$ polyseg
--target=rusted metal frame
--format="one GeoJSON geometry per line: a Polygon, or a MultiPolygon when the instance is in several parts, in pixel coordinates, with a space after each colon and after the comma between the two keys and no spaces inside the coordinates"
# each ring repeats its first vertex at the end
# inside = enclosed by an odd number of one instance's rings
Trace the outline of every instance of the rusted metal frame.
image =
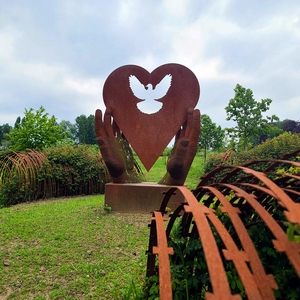
{"type": "MultiPolygon", "coordinates": [[[[222,205],[221,210],[223,213],[227,213],[233,225],[249,261],[253,274],[254,280],[258,288],[263,299],[275,299],[273,292],[273,289],[279,289],[272,274],[267,275],[261,262],[257,252],[249,235],[242,221],[239,216],[240,210],[232,206],[228,200],[216,187],[209,187],[204,187],[211,191],[220,201],[222,205]]],[[[241,193],[239,188],[239,192],[235,191],[240,197],[242,193],[244,199],[249,195],[244,191],[241,193]]],[[[227,184],[222,183],[218,186],[229,188],[227,184]]],[[[242,279],[246,292],[247,290],[246,285],[242,279]]],[[[248,289],[250,288],[250,293],[253,286],[249,286],[248,289]]],[[[234,253],[230,256],[234,257],[234,253]]],[[[245,279],[247,284],[248,284],[247,279],[245,279]]],[[[249,297],[249,290],[247,294],[249,297]]],[[[256,296],[252,295],[254,298],[254,300],[256,296]]],[[[238,273],[240,271],[237,269],[238,273]]]]}
{"type": "MultiPolygon", "coordinates": [[[[247,175],[242,173],[240,169],[236,166],[226,165],[228,166],[223,166],[229,169],[226,175],[220,180],[217,182],[236,182],[243,181],[243,182],[249,179],[252,179],[251,176],[247,176],[247,175]],[[233,180],[234,176],[238,176],[236,175],[241,175],[242,177],[238,180],[233,180]]],[[[248,163],[254,164],[253,160],[252,162],[248,163]]]]}
{"type": "Polygon", "coordinates": [[[266,172],[267,172],[273,169],[279,164],[281,163],[277,161],[283,160],[285,161],[290,158],[295,157],[296,157],[297,154],[300,153],[300,149],[297,149],[296,151],[283,155],[282,157],[274,162],[269,167],[264,170],[266,172]]]}
{"type": "Polygon", "coordinates": [[[216,202],[217,201],[219,200],[216,200],[214,195],[212,194],[211,193],[205,201],[203,201],[203,203],[205,206],[210,208],[212,204],[214,204],[213,207],[214,207],[218,206],[216,202]]]}
{"type": "MultiPolygon", "coordinates": [[[[289,241],[286,234],[276,221],[265,209],[256,199],[256,196],[252,194],[248,194],[245,199],[253,208],[265,223],[267,227],[268,227],[275,238],[272,242],[277,250],[280,252],[285,252],[296,271],[300,278],[300,246],[297,242],[293,242],[289,241]]],[[[243,197],[245,191],[231,184],[225,184],[230,188],[238,193],[243,197]]]]}
{"type": "Polygon", "coordinates": [[[256,184],[240,183],[237,185],[250,188],[250,190],[248,189],[245,191],[249,194],[253,193],[256,197],[256,198],[260,204],[261,203],[265,210],[269,212],[270,209],[273,208],[271,204],[269,204],[269,202],[272,198],[276,198],[276,195],[269,189],[263,186],[258,185],[256,184]]]}
{"type": "MultiPolygon", "coordinates": [[[[249,168],[250,166],[254,166],[258,164],[265,163],[271,163],[271,165],[267,167],[264,171],[265,173],[271,170],[279,164],[279,163],[284,163],[282,162],[289,164],[292,162],[287,160],[283,160],[280,162],[277,160],[271,161],[273,160],[261,159],[263,160],[256,160],[250,161],[240,166],[243,167],[249,168]],[[273,166],[272,168],[270,167],[273,166]]],[[[224,167],[233,168],[233,170],[232,171],[227,173],[226,177],[219,181],[221,182],[225,182],[230,179],[229,178],[234,176],[238,172],[237,168],[238,170],[237,166],[222,166],[224,167]]],[[[246,178],[243,178],[238,181],[238,182],[245,181],[246,178]]],[[[258,180],[254,181],[257,182],[257,181],[258,180]]]]}
{"type": "Polygon", "coordinates": [[[160,299],[167,300],[172,300],[172,291],[171,276],[170,267],[169,256],[174,254],[173,248],[168,246],[167,238],[165,231],[164,223],[167,219],[163,218],[162,214],[159,212],[154,212],[153,215],[152,220],[154,220],[156,224],[157,236],[157,246],[152,246],[152,253],[158,256],[159,278],[159,287],[160,299]]]}
{"type": "MultiPolygon", "coordinates": [[[[247,295],[249,299],[254,299],[252,300],[260,299],[264,299],[259,290],[254,277],[247,265],[248,257],[247,253],[243,251],[240,251],[228,232],[222,223],[217,217],[217,216],[213,214],[209,214],[208,217],[212,223],[219,235],[225,245],[226,249],[221,249],[224,255],[226,260],[232,261],[243,284],[247,295]]],[[[267,298],[270,299],[275,299],[273,298],[267,298]]]]}
{"type": "Polygon", "coordinates": [[[246,167],[254,166],[258,164],[265,163],[272,163],[273,160],[271,159],[254,159],[256,160],[251,160],[241,165],[241,166],[246,167]]]}
{"type": "Polygon", "coordinates": [[[299,148],[294,151],[283,155],[280,159],[286,160],[286,159],[297,156],[297,154],[300,154],[300,148],[299,148]]]}
{"type": "Polygon", "coordinates": [[[276,201],[279,202],[275,199],[276,197],[276,195],[269,189],[265,187],[255,184],[240,183],[239,185],[242,186],[250,187],[251,189],[251,190],[256,197],[259,203],[261,203],[267,212],[270,212],[271,209],[275,209],[274,208],[271,203],[269,203],[272,198],[276,201]],[[258,194],[255,190],[263,192],[258,194]],[[260,198],[263,198],[263,201],[260,200],[260,198]]]}
{"type": "Polygon", "coordinates": [[[286,193],[290,193],[299,196],[295,199],[292,199],[296,202],[300,202],[300,192],[287,188],[283,188],[283,189],[286,193]]]}
{"type": "Polygon", "coordinates": [[[290,222],[296,224],[300,225],[300,204],[298,203],[293,202],[291,198],[279,187],[271,180],[265,176],[265,174],[260,172],[254,171],[254,170],[242,167],[237,168],[241,168],[244,172],[249,173],[256,177],[257,178],[263,183],[271,190],[272,190],[275,195],[277,199],[286,209],[284,213],[290,222]]]}
{"type": "Polygon", "coordinates": [[[147,265],[146,276],[148,277],[152,276],[156,274],[155,266],[155,262],[156,254],[155,256],[152,252],[153,246],[156,246],[157,244],[157,235],[156,224],[154,219],[152,219],[150,225],[149,223],[150,230],[150,234],[148,248],[147,252],[146,252],[148,256],[147,261],[147,265]]]}
{"type": "Polygon", "coordinates": [[[279,160],[275,160],[277,161],[275,162],[282,163],[294,166],[295,167],[300,167],[300,162],[292,161],[288,160],[284,160],[280,159],[279,160]]]}
{"type": "Polygon", "coordinates": [[[163,200],[159,209],[159,210],[162,214],[163,216],[166,212],[167,205],[169,201],[173,194],[174,196],[175,194],[176,189],[175,187],[171,187],[165,192],[163,193],[165,194],[163,200]]]}
{"type": "Polygon", "coordinates": [[[300,183],[297,179],[293,178],[287,174],[285,175],[287,176],[282,176],[275,179],[272,179],[275,183],[277,185],[281,188],[297,189],[297,185],[299,189],[300,187],[299,183],[300,183]]]}
{"type": "Polygon", "coordinates": [[[288,158],[297,156],[297,154],[300,154],[300,148],[299,148],[294,151],[290,153],[285,154],[280,158],[283,159],[288,159],[288,158]]]}
{"type": "Polygon", "coordinates": [[[218,165],[217,168],[216,168],[207,174],[201,180],[197,186],[196,189],[204,185],[207,185],[208,182],[213,179],[216,174],[223,170],[228,169],[232,169],[232,166],[229,167],[229,166],[218,165]]]}
{"type": "Polygon", "coordinates": [[[273,191],[276,197],[274,197],[278,200],[279,204],[286,208],[285,214],[291,223],[300,224],[300,204],[293,202],[291,198],[278,186],[263,173],[247,168],[240,166],[232,166],[230,167],[234,169],[233,172],[237,169],[240,169],[246,173],[252,175],[267,186],[267,187],[273,191]]]}
{"type": "Polygon", "coordinates": [[[206,196],[207,191],[206,190],[201,188],[202,187],[199,187],[194,190],[192,190],[193,195],[199,200],[197,201],[201,201],[201,203],[204,203],[207,199],[207,194],[206,196]]]}
{"type": "MultiPolygon", "coordinates": [[[[254,163],[263,162],[270,162],[271,164],[262,172],[267,173],[268,173],[276,168],[280,163],[291,164],[295,163],[295,162],[284,159],[284,158],[293,157],[293,155],[290,156],[288,153],[287,157],[284,156],[277,160],[262,160],[252,161],[242,165],[242,167],[244,167],[248,168],[254,164],[254,163]]],[[[259,181],[257,180],[252,183],[256,183],[259,181]]],[[[296,163],[297,166],[300,163],[296,163]]]]}
{"type": "Polygon", "coordinates": [[[176,220],[180,215],[180,214],[184,208],[184,204],[180,204],[172,214],[170,217],[167,227],[166,232],[167,239],[169,239],[170,234],[173,226],[176,220]]]}
{"type": "Polygon", "coordinates": [[[184,213],[182,217],[182,229],[181,234],[183,238],[190,236],[190,229],[192,222],[193,218],[192,214],[185,212],[184,213]]]}
{"type": "Polygon", "coordinates": [[[212,231],[207,218],[208,215],[213,213],[213,211],[197,201],[193,194],[185,187],[179,186],[178,189],[182,194],[185,198],[189,205],[184,206],[185,211],[192,214],[199,234],[199,238],[202,244],[203,250],[204,252],[213,291],[212,293],[206,292],[206,299],[241,299],[240,295],[232,295],[228,282],[226,274],[220,254],[212,231]]]}
{"type": "Polygon", "coordinates": [[[300,180],[300,176],[288,173],[283,173],[285,174],[281,174],[285,177],[288,177],[294,179],[296,179],[298,182],[300,180]]]}
{"type": "MultiPolygon", "coordinates": [[[[243,199],[239,197],[234,194],[234,197],[230,199],[226,198],[227,202],[230,202],[231,206],[239,210],[240,217],[241,216],[245,216],[247,211],[252,207],[243,199]]],[[[223,186],[224,190],[220,191],[225,197],[229,195],[232,190],[223,186]]],[[[219,184],[215,183],[217,184],[211,185],[212,186],[219,186],[219,184]]],[[[219,201],[220,203],[220,198],[219,201]]]]}

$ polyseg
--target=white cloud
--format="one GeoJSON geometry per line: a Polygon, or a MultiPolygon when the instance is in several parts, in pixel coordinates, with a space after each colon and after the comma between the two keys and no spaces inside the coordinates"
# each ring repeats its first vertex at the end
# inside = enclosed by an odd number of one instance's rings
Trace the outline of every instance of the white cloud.
{"type": "Polygon", "coordinates": [[[103,82],[101,79],[95,78],[82,78],[66,77],[63,79],[62,86],[65,88],[75,93],[79,93],[87,96],[99,98],[101,94],[101,87],[103,86],[103,82]]]}
{"type": "Polygon", "coordinates": [[[37,108],[42,105],[58,118],[72,121],[80,114],[90,115],[97,107],[104,109],[102,98],[103,81],[117,67],[128,64],[137,64],[150,71],[162,64],[174,62],[185,65],[193,71],[199,79],[201,87],[201,97],[198,107],[205,113],[211,112],[213,121],[223,126],[227,126],[223,110],[233,95],[233,89],[237,83],[253,90],[254,95],[273,99],[271,110],[280,117],[299,119],[298,114],[300,71],[300,20],[300,2],[292,1],[291,5],[281,2],[241,1],[219,0],[215,2],[184,0],[145,1],[141,0],[95,1],[61,0],[63,1],[27,2],[2,1],[0,12],[0,123],[12,119],[9,123],[14,124],[16,116],[22,115],[24,108],[37,108]]]}

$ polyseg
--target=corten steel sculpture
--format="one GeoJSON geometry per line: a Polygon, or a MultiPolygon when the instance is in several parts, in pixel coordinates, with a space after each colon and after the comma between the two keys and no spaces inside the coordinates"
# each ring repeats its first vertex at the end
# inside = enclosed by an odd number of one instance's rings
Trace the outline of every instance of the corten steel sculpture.
{"type": "MultiPolygon", "coordinates": [[[[160,299],[172,299],[172,287],[170,265],[170,257],[175,254],[172,245],[171,233],[177,218],[181,218],[181,227],[180,236],[183,240],[196,239],[200,241],[203,260],[206,265],[209,278],[208,291],[199,286],[199,292],[207,299],[241,299],[240,295],[232,293],[226,273],[226,262],[232,262],[243,286],[248,299],[275,299],[274,292],[278,287],[273,274],[267,274],[247,229],[250,215],[252,223],[263,223],[273,236],[272,243],[277,251],[285,253],[296,273],[300,277],[300,244],[289,240],[283,226],[287,220],[292,225],[300,225],[300,176],[291,172],[279,175],[276,171],[276,167],[284,165],[287,170],[289,166],[300,168],[300,163],[293,160],[300,153],[300,149],[275,161],[258,161],[239,166],[221,166],[206,175],[192,192],[182,185],[185,179],[197,149],[197,145],[200,128],[200,112],[193,109],[197,103],[200,91],[198,81],[192,72],[183,66],[175,64],[168,64],[158,68],[151,73],[137,66],[124,66],[111,73],[104,85],[103,96],[107,108],[103,118],[101,111],[97,109],[95,119],[95,130],[100,149],[113,183],[134,183],[140,181],[133,170],[133,159],[129,144],[133,147],[148,171],[175,134],[175,145],[167,165],[167,172],[160,182],[172,186],[164,190],[164,194],[159,201],[161,207],[152,214],[148,252],[147,277],[158,274],[160,299]],[[158,99],[161,104],[156,111],[150,113],[144,112],[142,92],[133,87],[134,80],[140,82],[145,90],[151,88],[155,89],[159,83],[169,82],[169,87],[165,88],[164,96],[158,99]],[[167,207],[176,195],[181,195],[182,202],[167,219],[165,216],[167,207]],[[281,209],[284,220],[276,219],[271,212],[275,205],[276,209],[281,209]],[[268,164],[262,172],[258,172],[256,167],[261,164],[268,164]],[[230,226],[223,221],[222,216],[226,216],[230,226]],[[163,223],[169,219],[168,225],[163,223]]],[[[197,276],[192,266],[190,276],[197,276]]]]}
{"type": "Polygon", "coordinates": [[[130,144],[148,171],[175,135],[176,137],[172,156],[168,161],[166,174],[159,183],[170,185],[183,185],[189,169],[197,150],[200,127],[200,111],[194,109],[199,99],[200,91],[198,80],[191,70],[179,64],[167,64],[159,67],[150,73],[139,66],[129,65],[118,68],[109,75],[104,85],[103,92],[103,97],[106,108],[104,118],[100,109],[95,112],[95,129],[99,147],[113,183],[135,183],[140,181],[133,171],[133,159],[129,144],[130,144]],[[143,97],[144,91],[161,91],[159,98],[152,100],[159,109],[151,113],[144,112],[142,108],[144,99],[138,97],[143,97]],[[142,90],[134,88],[133,81],[141,85],[142,90]],[[161,87],[165,82],[169,83],[167,87],[161,87]]]}
{"type": "MultiPolygon", "coordinates": [[[[287,228],[286,222],[300,226],[300,178],[299,173],[300,163],[294,160],[300,153],[300,149],[292,153],[284,155],[280,160],[272,161],[253,161],[241,166],[220,166],[204,177],[193,192],[189,191],[186,187],[172,187],[166,192],[159,210],[153,213],[151,224],[148,253],[147,276],[158,274],[159,278],[160,299],[172,299],[172,291],[170,263],[174,250],[170,245],[172,238],[170,234],[177,218],[181,219],[181,237],[185,242],[189,239],[198,239],[202,246],[201,250],[198,254],[204,253],[203,260],[206,264],[209,277],[209,291],[201,291],[201,285],[197,290],[207,299],[241,299],[240,294],[233,295],[226,273],[227,262],[232,261],[248,299],[275,299],[274,292],[278,287],[273,274],[266,274],[264,262],[259,259],[257,245],[254,245],[248,230],[252,226],[259,224],[273,236],[272,243],[278,253],[284,253],[290,262],[290,268],[294,268],[296,276],[300,277],[300,246],[299,242],[289,240],[286,232],[287,228]],[[185,200],[171,215],[169,219],[164,217],[168,203],[175,193],[181,193],[185,200]],[[289,171],[283,172],[276,172],[278,167],[289,171]],[[265,166],[263,172],[256,171],[262,169],[262,165],[265,166]],[[168,225],[163,224],[168,220],[168,225]],[[217,243],[217,239],[223,241],[217,243]]],[[[197,271],[190,265],[190,276],[197,276],[197,271]]],[[[181,255],[178,263],[183,265],[181,255]]],[[[295,286],[299,286],[300,282],[295,286]]]]}

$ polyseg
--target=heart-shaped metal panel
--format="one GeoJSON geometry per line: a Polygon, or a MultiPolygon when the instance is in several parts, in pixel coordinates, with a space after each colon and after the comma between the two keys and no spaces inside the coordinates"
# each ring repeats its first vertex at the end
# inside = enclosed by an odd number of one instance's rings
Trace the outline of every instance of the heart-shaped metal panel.
{"type": "Polygon", "coordinates": [[[103,90],[103,97],[106,107],[110,107],[112,111],[112,115],[115,121],[147,170],[149,171],[155,162],[186,120],[188,108],[194,108],[198,101],[200,93],[200,87],[197,78],[191,70],[180,64],[166,64],[157,68],[151,73],[139,66],[133,65],[122,66],[111,73],[106,80],[103,90]],[[135,76],[146,89],[148,84],[152,84],[153,90],[167,75],[171,75],[171,84],[165,95],[159,100],[162,104],[162,108],[157,112],[150,114],[144,113],[139,110],[137,105],[141,100],[134,95],[130,85],[130,77],[135,76]]]}

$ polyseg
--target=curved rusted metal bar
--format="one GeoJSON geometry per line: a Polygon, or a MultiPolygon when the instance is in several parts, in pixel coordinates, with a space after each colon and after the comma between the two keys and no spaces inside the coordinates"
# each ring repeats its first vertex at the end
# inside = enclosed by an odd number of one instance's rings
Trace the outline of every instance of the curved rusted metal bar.
{"type": "Polygon", "coordinates": [[[207,299],[228,299],[240,299],[240,295],[232,295],[227,279],[226,275],[220,254],[214,237],[210,226],[207,219],[208,215],[215,213],[210,209],[198,202],[192,193],[185,187],[177,187],[186,200],[188,204],[184,206],[185,212],[192,214],[199,234],[200,241],[201,241],[206,260],[209,273],[211,281],[213,292],[206,294],[207,299]]]}
{"type": "Polygon", "coordinates": [[[280,252],[285,252],[287,255],[290,261],[293,265],[300,278],[300,246],[297,242],[293,242],[289,241],[286,234],[278,224],[273,218],[255,198],[257,198],[251,194],[247,194],[246,192],[239,188],[233,185],[229,184],[222,184],[227,186],[238,193],[241,197],[246,199],[249,203],[255,210],[268,227],[276,239],[272,241],[276,249],[280,252]]]}
{"type": "MultiPolygon", "coordinates": [[[[300,177],[297,173],[293,174],[287,173],[277,175],[277,170],[282,164],[299,168],[300,162],[286,160],[300,153],[300,148],[292,155],[284,155],[280,160],[272,161],[258,161],[270,163],[266,168],[267,172],[260,172],[252,169],[257,161],[253,161],[241,166],[220,166],[202,178],[196,189],[192,192],[183,186],[170,187],[166,192],[159,211],[154,213],[151,225],[152,241],[149,245],[149,252],[153,253],[148,258],[148,264],[155,273],[155,255],[164,252],[163,264],[158,258],[159,278],[160,284],[166,285],[165,277],[161,273],[160,264],[167,265],[171,249],[166,242],[171,238],[170,234],[176,219],[180,217],[182,221],[182,227],[181,236],[185,238],[196,237],[200,240],[204,254],[212,288],[212,292],[206,292],[205,299],[240,299],[240,295],[232,295],[226,275],[223,259],[232,261],[244,287],[248,299],[274,299],[274,290],[278,288],[273,275],[266,272],[248,232],[243,220],[245,215],[253,214],[255,222],[264,223],[274,237],[272,242],[278,252],[285,252],[296,273],[300,278],[300,246],[297,242],[289,241],[286,233],[276,220],[271,215],[274,209],[272,205],[275,201],[281,206],[286,218],[290,223],[300,225],[300,177]],[[180,193],[185,200],[170,216],[168,224],[165,230],[163,215],[169,201],[175,193],[180,193]],[[218,208],[227,215],[234,229],[233,233],[229,233],[214,211],[218,208]],[[225,247],[221,253],[216,243],[216,232],[221,239],[225,247]],[[214,181],[214,177],[219,174],[223,174],[217,183],[207,184],[214,181]],[[158,235],[164,236],[163,241],[158,241],[158,235]],[[239,240],[237,244],[233,238],[236,234],[239,240]]],[[[168,298],[163,299],[172,299],[172,293],[167,292],[168,298]]],[[[163,296],[160,290],[161,299],[163,296]]]]}
{"type": "Polygon", "coordinates": [[[153,254],[158,255],[158,262],[160,278],[159,282],[160,294],[160,299],[166,300],[171,299],[172,295],[171,276],[170,270],[169,255],[173,255],[173,248],[168,247],[167,239],[165,233],[164,221],[166,221],[160,212],[153,212],[152,222],[156,223],[157,241],[157,246],[153,246],[152,251],[153,254]]]}
{"type": "MultiPolygon", "coordinates": [[[[227,213],[234,227],[243,247],[244,251],[244,255],[250,263],[253,274],[254,280],[256,284],[259,289],[259,296],[257,293],[256,288],[249,277],[250,275],[246,272],[250,270],[242,270],[239,274],[244,286],[249,299],[274,299],[274,295],[272,289],[276,289],[278,288],[273,276],[272,274],[267,275],[265,272],[261,262],[255,248],[249,235],[242,221],[238,215],[241,211],[237,208],[232,206],[232,205],[228,200],[216,187],[202,187],[211,191],[220,201],[222,205],[221,210],[223,213],[227,213]],[[248,274],[247,278],[243,277],[248,274]]],[[[226,252],[227,255],[226,258],[228,260],[235,257],[235,251],[238,249],[234,249],[232,254],[228,254],[228,249],[226,252]]],[[[227,233],[226,241],[230,240],[231,236],[227,233]]],[[[214,224],[218,221],[212,220],[213,224],[214,224]]],[[[235,248],[232,244],[230,248],[235,248]]],[[[239,271],[238,266],[236,271],[239,271]]],[[[225,183],[224,186],[228,186],[225,183]]]]}
{"type": "Polygon", "coordinates": [[[285,214],[289,221],[292,223],[300,225],[300,204],[296,203],[285,193],[283,189],[276,185],[273,181],[266,177],[265,173],[255,171],[248,168],[240,167],[237,168],[241,168],[244,172],[249,173],[257,178],[263,183],[271,190],[272,190],[278,200],[280,205],[283,205],[286,209],[285,214]]]}
{"type": "Polygon", "coordinates": [[[160,207],[159,210],[162,214],[163,216],[166,212],[166,209],[169,201],[171,197],[175,194],[176,188],[171,188],[167,190],[168,191],[164,193],[165,195],[162,202],[160,207]]]}
{"type": "Polygon", "coordinates": [[[171,216],[167,226],[166,233],[167,238],[169,239],[170,233],[173,226],[176,220],[179,216],[182,211],[183,211],[184,207],[185,204],[181,204],[181,205],[177,207],[177,208],[171,216]]]}

